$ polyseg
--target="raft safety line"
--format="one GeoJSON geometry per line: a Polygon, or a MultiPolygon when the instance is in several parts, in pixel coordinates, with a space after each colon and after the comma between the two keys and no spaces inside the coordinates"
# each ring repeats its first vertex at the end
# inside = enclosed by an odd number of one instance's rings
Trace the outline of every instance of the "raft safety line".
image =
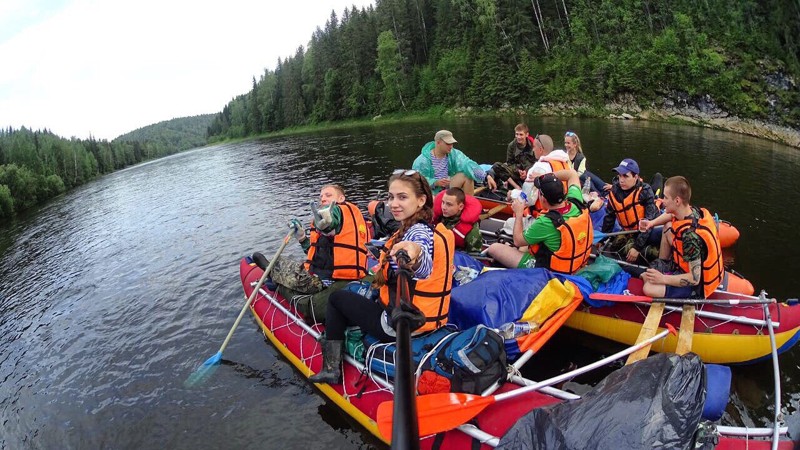
{"type": "MultiPolygon", "coordinates": [[[[716,429],[723,435],[754,437],[768,437],[777,431],[781,435],[788,434],[788,427],[764,428],[757,428],[739,427],[716,425],[716,429]]],[[[271,294],[260,288],[259,293],[290,318],[299,326],[305,330],[317,340],[320,334],[288,310],[271,294]]],[[[499,444],[499,437],[490,434],[470,424],[465,424],[458,427],[459,430],[483,443],[496,448],[499,444]]],[[[581,398],[575,394],[552,387],[545,387],[540,391],[564,400],[581,398]]],[[[382,377],[373,375],[373,381],[393,391],[393,385],[382,377]]],[[[360,371],[366,370],[365,366],[349,355],[345,355],[345,359],[360,371]]],[[[514,376],[511,380],[518,383],[528,385],[536,383],[520,376],[514,376]]],[[[533,356],[532,351],[522,364],[533,356]]]]}

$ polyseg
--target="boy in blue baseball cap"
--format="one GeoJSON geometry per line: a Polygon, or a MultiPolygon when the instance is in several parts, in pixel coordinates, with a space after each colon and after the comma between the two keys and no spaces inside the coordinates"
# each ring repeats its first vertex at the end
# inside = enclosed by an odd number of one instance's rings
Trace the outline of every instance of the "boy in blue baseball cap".
{"type": "MultiPolygon", "coordinates": [[[[643,181],[640,176],[640,169],[638,163],[630,158],[625,158],[613,170],[617,175],[612,182],[601,231],[605,233],[613,232],[616,221],[623,230],[637,230],[641,219],[651,220],[659,216],[659,210],[655,203],[655,195],[651,186],[643,181]]],[[[660,232],[656,230],[649,230],[645,232],[618,236],[605,246],[603,250],[617,253],[631,263],[644,262],[657,258],[658,244],[660,240],[660,232]],[[650,250],[649,258],[645,250],[650,250]]]]}

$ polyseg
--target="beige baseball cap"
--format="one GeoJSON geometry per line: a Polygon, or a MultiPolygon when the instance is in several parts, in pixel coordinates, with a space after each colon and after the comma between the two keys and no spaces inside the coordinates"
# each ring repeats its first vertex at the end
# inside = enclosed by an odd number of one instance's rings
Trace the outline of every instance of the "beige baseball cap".
{"type": "Polygon", "coordinates": [[[447,130],[441,130],[435,133],[434,141],[443,141],[449,144],[454,144],[458,141],[454,138],[453,133],[447,130]]]}

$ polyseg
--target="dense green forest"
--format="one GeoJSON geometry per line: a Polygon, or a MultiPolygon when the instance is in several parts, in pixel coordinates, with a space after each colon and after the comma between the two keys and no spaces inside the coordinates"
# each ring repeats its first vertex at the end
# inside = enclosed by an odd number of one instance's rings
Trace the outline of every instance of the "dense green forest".
{"type": "Polygon", "coordinates": [[[26,128],[16,129],[9,128],[0,130],[0,223],[14,216],[19,212],[34,206],[101,175],[147,160],[162,157],[179,151],[204,145],[206,131],[213,115],[198,116],[171,120],[148,126],[119,137],[110,142],[91,138],[87,140],[61,138],[47,130],[35,131],[26,128]]]}
{"type": "Polygon", "coordinates": [[[800,128],[800,93],[797,84],[800,73],[800,0],[376,0],[375,7],[345,10],[340,17],[332,13],[323,30],[318,27],[306,49],[302,47],[253,81],[252,90],[229,102],[207,130],[210,141],[255,135],[293,126],[413,111],[441,112],[454,107],[498,108],[512,106],[535,113],[539,105],[552,102],[580,105],[590,113],[620,99],[631,99],[643,108],[666,104],[710,105],[729,114],[800,128]]]}
{"type": "Polygon", "coordinates": [[[138,142],[143,143],[158,153],[169,153],[204,146],[206,142],[206,131],[216,114],[206,114],[195,116],[172,119],[143,127],[120,136],[114,139],[112,143],[125,142],[138,142]]]}

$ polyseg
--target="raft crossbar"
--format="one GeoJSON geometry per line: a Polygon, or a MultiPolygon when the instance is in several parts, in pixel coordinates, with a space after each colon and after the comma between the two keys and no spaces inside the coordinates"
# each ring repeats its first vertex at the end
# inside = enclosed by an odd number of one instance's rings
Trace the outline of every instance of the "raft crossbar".
{"type": "MultiPolygon", "coordinates": [[[[773,437],[773,447],[777,443],[778,436],[788,434],[788,427],[780,427],[776,420],[775,427],[765,428],[756,428],[715,425],[716,430],[722,435],[729,436],[762,437],[773,437]]],[[[261,288],[258,292],[278,309],[292,319],[294,323],[301,327],[317,340],[321,334],[307,324],[286,308],[270,293],[261,288]]],[[[458,427],[459,430],[481,442],[495,448],[499,445],[500,438],[484,431],[471,424],[465,424],[458,427]]],[[[581,396],[552,387],[544,387],[539,391],[563,400],[573,400],[581,398],[581,396]]],[[[370,373],[371,378],[380,385],[393,391],[393,384],[383,377],[376,374],[370,373]]],[[[523,365],[534,355],[530,350],[524,353],[513,365],[517,370],[523,365]]],[[[510,380],[524,386],[529,386],[537,382],[517,375],[511,375],[510,380]]],[[[362,372],[366,371],[366,367],[349,355],[345,355],[345,359],[357,369],[362,372]]],[[[729,316],[735,319],[763,322],[762,325],[768,325],[767,321],[760,321],[752,319],[729,316]]],[[[779,384],[776,388],[776,394],[780,395],[779,384]]],[[[679,310],[681,308],[666,306],[675,310],[679,310]]],[[[775,327],[780,323],[770,321],[775,327]]],[[[773,355],[774,361],[778,359],[773,355]]],[[[704,313],[708,314],[718,314],[716,313],[704,313]]],[[[251,283],[252,287],[256,283],[251,283]]]]}
{"type": "MultiPolygon", "coordinates": [[[[733,322],[738,323],[757,326],[768,326],[768,322],[765,320],[756,319],[725,314],[700,310],[696,310],[695,315],[697,316],[729,322],[733,322]]],[[[668,305],[665,305],[665,309],[671,312],[682,311],[682,308],[668,305]]],[[[634,304],[645,306],[650,305],[650,303],[644,302],[637,302],[634,304]]],[[[772,326],[776,328],[780,326],[780,322],[776,322],[772,321],[772,326]]]]}

